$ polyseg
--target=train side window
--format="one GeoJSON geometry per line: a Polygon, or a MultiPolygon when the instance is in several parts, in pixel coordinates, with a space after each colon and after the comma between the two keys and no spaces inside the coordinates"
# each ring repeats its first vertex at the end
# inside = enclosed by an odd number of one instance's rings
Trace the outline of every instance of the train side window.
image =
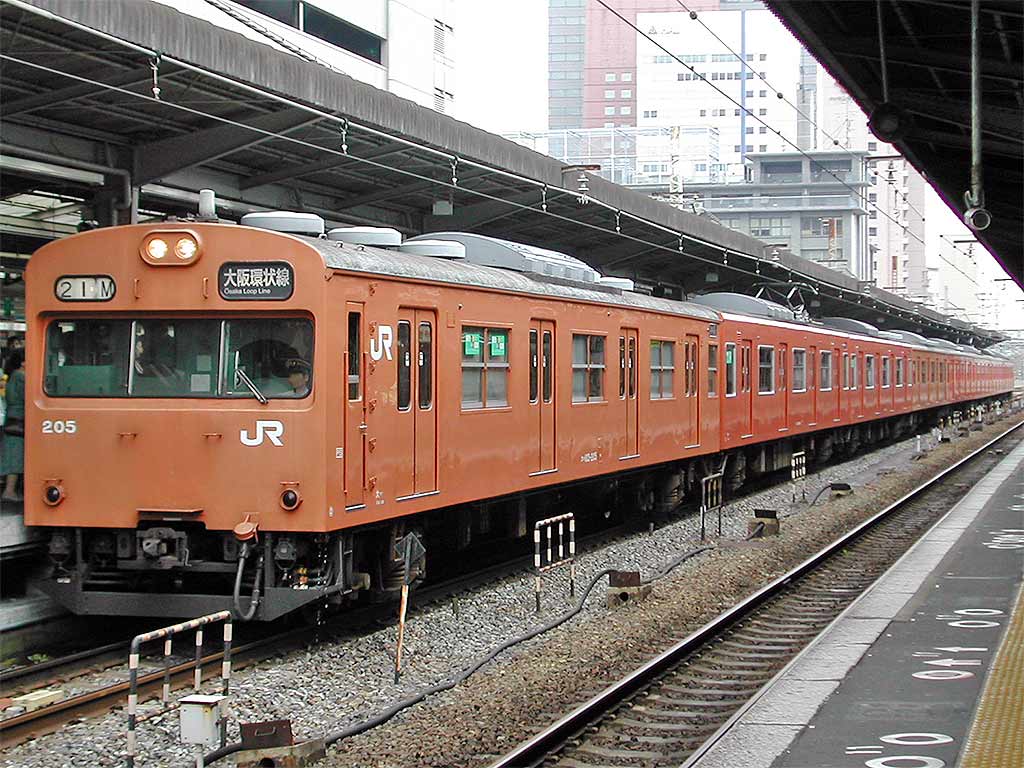
{"type": "Polygon", "coordinates": [[[717,396],[718,364],[718,358],[719,346],[716,344],[709,344],[708,361],[708,372],[707,393],[709,398],[717,396]]]}
{"type": "Polygon", "coordinates": [[[553,378],[552,374],[553,364],[553,335],[551,331],[544,331],[542,338],[542,398],[545,403],[551,403],[553,394],[552,389],[553,378]]]}
{"type": "MultiPolygon", "coordinates": [[[[573,383],[572,402],[588,402],[601,401],[603,397],[603,380],[605,365],[605,337],[596,335],[573,334],[572,379],[573,383]]],[[[629,372],[631,397],[635,390],[633,384],[634,366],[629,372]]],[[[635,349],[631,339],[629,354],[635,356],[635,349]]]]}
{"type": "Polygon", "coordinates": [[[626,344],[625,337],[621,336],[619,338],[619,395],[620,399],[624,399],[626,395],[626,344]]]}
{"type": "Polygon", "coordinates": [[[725,396],[731,397],[736,395],[737,373],[736,346],[734,343],[726,343],[725,348],[725,396]]]}
{"type": "Polygon", "coordinates": [[[804,392],[807,388],[807,369],[806,350],[802,349],[792,349],[793,363],[792,386],[794,392],[804,392]]]}
{"type": "Polygon", "coordinates": [[[759,366],[758,393],[767,395],[774,394],[775,370],[775,348],[772,346],[758,345],[759,366]]]}
{"type": "Polygon", "coordinates": [[[504,407],[508,405],[508,330],[465,326],[462,330],[462,405],[465,409],[504,407]]]}
{"type": "Polygon", "coordinates": [[[904,387],[904,369],[905,363],[904,358],[899,357],[896,359],[895,376],[895,387],[904,387]]]}
{"type": "Polygon", "coordinates": [[[850,390],[857,390],[859,385],[858,368],[858,354],[854,353],[851,353],[849,358],[850,372],[850,390]]]}
{"type": "Polygon", "coordinates": [[[353,401],[361,400],[361,345],[360,341],[361,313],[351,311],[348,315],[348,369],[347,373],[348,391],[348,400],[353,401]]]}
{"type": "Polygon", "coordinates": [[[397,405],[399,410],[409,410],[411,399],[411,324],[407,321],[399,321],[397,335],[398,345],[397,370],[397,405]]]}
{"type": "Polygon", "coordinates": [[[891,385],[891,362],[889,356],[883,356],[881,359],[881,386],[888,389],[891,385]]]}
{"type": "Polygon", "coordinates": [[[750,347],[746,346],[742,348],[741,365],[741,388],[743,392],[751,392],[751,352],[750,347]]]}
{"type": "Polygon", "coordinates": [[[842,390],[849,390],[849,357],[848,353],[843,353],[841,363],[841,372],[842,390]]]}
{"type": "Polygon", "coordinates": [[[832,351],[820,351],[820,364],[819,391],[831,391],[832,387],[832,351]]]}
{"type": "Polygon", "coordinates": [[[418,341],[418,369],[417,373],[418,401],[420,409],[429,409],[432,404],[432,325],[428,322],[421,322],[419,326],[418,341]]]}
{"type": "Polygon", "coordinates": [[[529,351],[530,359],[529,382],[529,403],[536,403],[538,399],[539,369],[539,356],[538,331],[532,328],[529,332],[529,351]]]}
{"type": "Polygon", "coordinates": [[[873,355],[867,355],[865,358],[865,387],[872,390],[875,386],[875,359],[873,355]]]}
{"type": "Polygon", "coordinates": [[[628,391],[630,399],[636,398],[637,393],[638,366],[637,355],[637,342],[635,338],[630,338],[628,342],[627,367],[628,371],[628,391]]]}
{"type": "MultiPolygon", "coordinates": [[[[651,340],[650,345],[650,360],[651,373],[650,395],[651,399],[668,399],[673,397],[674,357],[675,343],[670,341],[651,340]]],[[[687,367],[685,376],[689,385],[690,367],[690,350],[687,344],[687,367]]]]}

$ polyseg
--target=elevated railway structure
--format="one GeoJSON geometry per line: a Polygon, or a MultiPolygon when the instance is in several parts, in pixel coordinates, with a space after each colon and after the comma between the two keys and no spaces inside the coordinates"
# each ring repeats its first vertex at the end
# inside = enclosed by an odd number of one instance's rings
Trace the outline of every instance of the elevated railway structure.
{"type": "Polygon", "coordinates": [[[983,347],[1001,340],[999,334],[956,320],[720,226],[703,217],[687,213],[350,78],[313,61],[239,35],[151,0],[111,0],[99,4],[68,0],[3,0],[0,4],[3,135],[4,195],[8,203],[27,197],[36,210],[0,219],[4,265],[15,272],[42,242],[74,232],[84,216],[102,226],[193,211],[200,188],[216,189],[222,218],[233,219],[256,210],[297,208],[323,216],[329,225],[368,224],[393,226],[407,236],[435,231],[467,231],[542,245],[577,256],[605,273],[629,277],[657,297],[680,298],[709,289],[752,293],[763,285],[797,286],[794,298],[816,315],[846,317],[983,347]]]}

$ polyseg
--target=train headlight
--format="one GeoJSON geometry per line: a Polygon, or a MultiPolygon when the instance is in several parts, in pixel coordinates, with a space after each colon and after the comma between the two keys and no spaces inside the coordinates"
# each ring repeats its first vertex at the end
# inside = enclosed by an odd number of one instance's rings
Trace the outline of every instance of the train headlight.
{"type": "Polygon", "coordinates": [[[194,238],[187,234],[186,236],[179,238],[175,244],[174,249],[175,254],[181,259],[187,261],[195,257],[198,251],[198,244],[194,238]]]}
{"type": "Polygon", "coordinates": [[[203,247],[202,240],[196,231],[189,229],[176,229],[172,230],[154,230],[149,232],[141,242],[139,251],[143,261],[152,266],[189,266],[197,262],[202,255],[203,247]]]}
{"type": "Polygon", "coordinates": [[[55,506],[61,503],[65,497],[63,486],[52,484],[45,487],[43,497],[45,503],[50,506],[55,506]]]}
{"type": "Polygon", "coordinates": [[[146,244],[146,252],[152,259],[159,260],[163,259],[166,255],[168,250],[168,245],[166,241],[161,238],[153,238],[146,244]]]}
{"type": "Polygon", "coordinates": [[[302,501],[301,495],[295,489],[288,489],[283,491],[280,498],[280,505],[287,511],[292,511],[298,508],[302,501]]]}

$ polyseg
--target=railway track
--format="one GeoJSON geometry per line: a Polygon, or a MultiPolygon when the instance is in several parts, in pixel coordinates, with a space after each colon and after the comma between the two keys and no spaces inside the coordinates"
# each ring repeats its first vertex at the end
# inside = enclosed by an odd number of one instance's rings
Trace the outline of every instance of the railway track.
{"type": "Polygon", "coordinates": [[[494,768],[549,766],[560,768],[621,768],[681,765],[761,688],[867,588],[972,486],[995,462],[979,461],[1000,442],[1023,439],[1022,421],[883,510],[794,569],[601,692],[490,766],[494,768]]]}

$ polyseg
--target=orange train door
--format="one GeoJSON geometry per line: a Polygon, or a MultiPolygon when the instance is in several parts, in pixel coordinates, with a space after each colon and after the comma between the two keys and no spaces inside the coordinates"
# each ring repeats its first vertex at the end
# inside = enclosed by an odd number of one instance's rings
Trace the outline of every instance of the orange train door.
{"type": "Polygon", "coordinates": [[[639,408],[638,387],[638,341],[639,335],[636,329],[625,328],[621,330],[620,341],[620,366],[625,365],[625,390],[622,399],[625,410],[624,418],[625,424],[625,454],[619,458],[632,458],[639,455],[638,413],[639,408]]]}
{"type": "Polygon", "coordinates": [[[687,335],[685,339],[685,368],[683,380],[683,394],[686,407],[686,434],[685,443],[686,447],[697,447],[700,443],[699,421],[698,370],[699,355],[698,357],[699,341],[697,335],[687,335]]]}
{"type": "Polygon", "coordinates": [[[751,389],[751,362],[752,340],[742,339],[740,353],[740,383],[738,397],[742,418],[741,437],[751,437],[753,433],[752,425],[753,421],[752,415],[753,407],[753,401],[751,389]]]}
{"type": "Polygon", "coordinates": [[[556,469],[554,387],[554,322],[534,319],[531,323],[529,334],[530,360],[529,389],[529,404],[534,413],[531,419],[537,451],[534,473],[549,472],[556,469]]]}
{"type": "Polygon", "coordinates": [[[365,377],[365,354],[362,347],[365,336],[363,303],[347,302],[346,307],[347,337],[343,363],[346,373],[345,407],[343,433],[344,489],[346,507],[353,507],[364,504],[364,490],[366,483],[366,401],[364,389],[365,377]]]}
{"type": "Polygon", "coordinates": [[[395,476],[395,492],[397,499],[437,490],[436,473],[437,432],[434,385],[435,379],[435,320],[433,311],[403,308],[399,310],[399,318],[396,333],[396,405],[398,412],[395,451],[397,460],[393,465],[395,476]]]}

